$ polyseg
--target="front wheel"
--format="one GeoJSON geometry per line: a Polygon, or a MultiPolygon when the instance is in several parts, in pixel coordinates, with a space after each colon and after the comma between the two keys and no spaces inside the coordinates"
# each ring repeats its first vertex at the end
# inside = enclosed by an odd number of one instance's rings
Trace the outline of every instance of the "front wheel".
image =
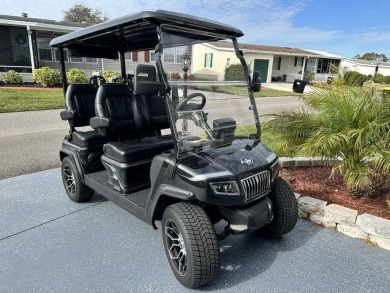
{"type": "Polygon", "coordinates": [[[162,220],[162,228],[163,240],[166,253],[170,266],[177,280],[184,286],[188,288],[195,288],[203,285],[209,282],[217,275],[219,268],[219,249],[218,242],[215,230],[206,212],[200,207],[194,204],[185,202],[181,202],[168,206],[164,212],[162,220]]]}
{"type": "Polygon", "coordinates": [[[273,206],[273,220],[268,224],[258,230],[259,234],[265,237],[270,238],[276,238],[288,233],[294,228],[297,222],[298,216],[298,204],[296,199],[294,193],[287,183],[281,178],[277,178],[273,184],[271,193],[270,198],[272,202],[273,206]]]}

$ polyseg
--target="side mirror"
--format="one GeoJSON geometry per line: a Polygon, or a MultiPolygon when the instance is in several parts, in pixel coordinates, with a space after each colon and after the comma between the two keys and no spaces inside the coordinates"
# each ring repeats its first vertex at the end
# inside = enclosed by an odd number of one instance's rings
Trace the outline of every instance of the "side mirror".
{"type": "Polygon", "coordinates": [[[261,88],[261,78],[260,73],[259,71],[255,71],[253,75],[253,78],[251,87],[253,92],[260,92],[261,88]]]}

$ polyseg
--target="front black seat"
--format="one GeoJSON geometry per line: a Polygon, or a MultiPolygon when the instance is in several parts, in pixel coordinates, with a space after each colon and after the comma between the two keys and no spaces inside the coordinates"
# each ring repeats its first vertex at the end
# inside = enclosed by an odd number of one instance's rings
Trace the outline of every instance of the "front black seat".
{"type": "Polygon", "coordinates": [[[94,108],[97,89],[93,84],[70,84],[67,89],[66,94],[66,110],[60,113],[61,118],[68,121],[72,131],[72,134],[70,138],[73,143],[81,147],[87,147],[99,145],[103,145],[108,139],[104,137],[98,132],[93,130],[89,131],[77,131],[75,127],[89,126],[90,117],[91,118],[95,116],[95,112],[94,108]]]}

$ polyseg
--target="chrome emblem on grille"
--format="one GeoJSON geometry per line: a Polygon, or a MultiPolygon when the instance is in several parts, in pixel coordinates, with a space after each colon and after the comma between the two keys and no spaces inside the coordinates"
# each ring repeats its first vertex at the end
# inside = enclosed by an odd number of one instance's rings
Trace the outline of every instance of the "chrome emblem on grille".
{"type": "Polygon", "coordinates": [[[251,165],[253,163],[253,159],[250,157],[242,157],[241,159],[241,163],[244,165],[251,165]]]}

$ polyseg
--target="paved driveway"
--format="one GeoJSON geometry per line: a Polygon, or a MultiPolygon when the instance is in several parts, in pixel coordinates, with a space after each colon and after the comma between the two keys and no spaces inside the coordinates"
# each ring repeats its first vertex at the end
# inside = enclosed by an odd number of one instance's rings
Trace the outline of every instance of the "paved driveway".
{"type": "MultiPolygon", "coordinates": [[[[61,143],[64,137],[68,132],[68,123],[61,120],[59,114],[61,110],[49,110],[45,111],[40,111],[9,113],[4,113],[0,114],[0,123],[2,130],[0,133],[0,160],[1,164],[0,173],[0,179],[16,176],[23,174],[45,170],[57,167],[60,165],[58,153],[61,147],[61,143]]],[[[302,104],[297,97],[274,97],[257,99],[257,103],[260,115],[274,113],[283,108],[294,108],[301,107],[302,104]]]]}
{"type": "MultiPolygon", "coordinates": [[[[0,292],[187,292],[174,278],[164,254],[160,230],[156,231],[118,207],[99,196],[94,197],[90,203],[76,204],[67,199],[60,180],[60,169],[46,171],[0,180],[0,292]]],[[[332,230],[318,227],[306,221],[300,220],[297,226],[289,235],[277,240],[264,240],[253,234],[229,237],[221,242],[221,267],[219,277],[200,291],[227,292],[389,292],[390,276],[389,265],[390,255],[388,251],[370,246],[332,230]]]]}

